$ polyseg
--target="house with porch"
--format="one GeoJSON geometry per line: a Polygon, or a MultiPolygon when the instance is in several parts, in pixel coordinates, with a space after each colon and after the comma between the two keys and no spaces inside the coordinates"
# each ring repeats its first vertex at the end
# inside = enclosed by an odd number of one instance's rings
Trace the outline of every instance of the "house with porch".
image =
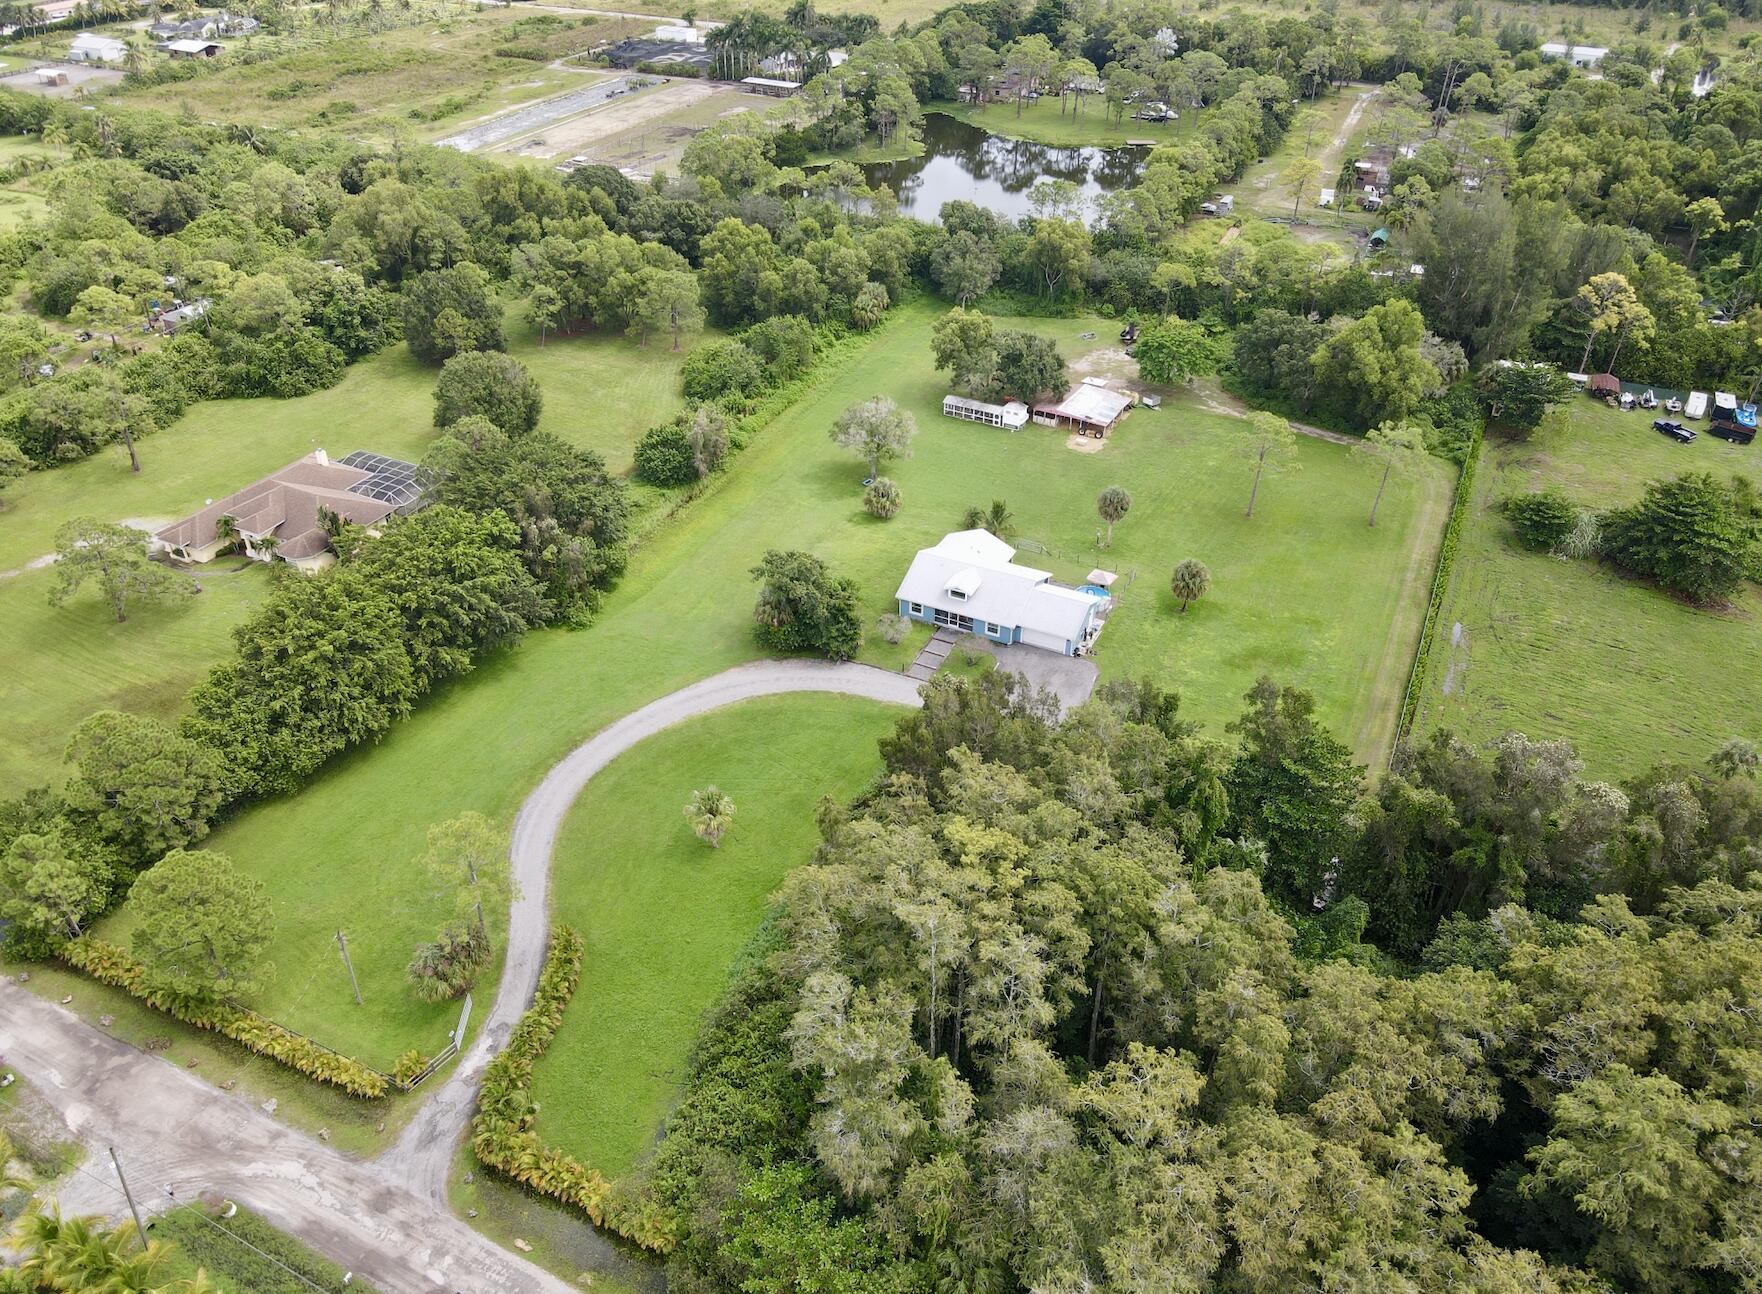
{"type": "Polygon", "coordinates": [[[191,563],[207,563],[236,545],[249,559],[266,562],[280,560],[306,571],[318,570],[334,562],[331,527],[342,522],[372,528],[389,517],[415,511],[426,503],[427,478],[416,465],[359,450],[334,463],[320,449],[219,501],[210,501],[202,510],[154,533],[149,539],[149,554],[191,563]]]}
{"type": "Polygon", "coordinates": [[[1048,572],[1014,563],[1015,549],[989,532],[979,529],[949,533],[936,546],[919,551],[896,592],[899,614],[916,621],[981,636],[1001,644],[1021,644],[1069,656],[1084,655],[1093,644],[1112,605],[1111,597],[1099,586],[1079,588],[1056,582],[1048,572]]]}

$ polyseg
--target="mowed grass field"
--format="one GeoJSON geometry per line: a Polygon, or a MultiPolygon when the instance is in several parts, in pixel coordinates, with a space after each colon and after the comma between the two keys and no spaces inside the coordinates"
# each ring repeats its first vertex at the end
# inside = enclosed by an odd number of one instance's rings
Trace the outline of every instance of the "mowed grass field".
{"type": "Polygon", "coordinates": [[[1163,123],[1139,121],[1128,115],[1116,124],[1101,94],[1086,95],[1079,113],[1075,96],[1068,96],[1062,103],[1058,95],[1053,94],[1018,105],[1012,97],[980,105],[938,102],[931,109],[1002,137],[1013,138],[1059,147],[1117,147],[1131,140],[1152,140],[1159,144],[1176,143],[1193,134],[1201,113],[1185,111],[1179,120],[1163,123]]]}
{"type": "Polygon", "coordinates": [[[828,695],[797,695],[756,700],[704,716],[648,740],[616,760],[587,787],[564,825],[553,865],[556,919],[574,925],[585,937],[584,974],[556,1039],[538,1067],[534,1095],[542,1107],[539,1134],[611,1177],[623,1176],[651,1145],[676,1091],[702,1015],[720,995],[730,963],[757,928],[774,890],[788,871],[809,860],[817,841],[813,807],[822,794],[846,799],[880,772],[876,743],[903,711],[876,703],[828,695]],[[711,783],[729,794],[737,807],[733,827],[716,850],[695,837],[682,811],[693,791],[711,783]]]}
{"type": "MultiPolygon", "coordinates": [[[[140,442],[142,472],[134,475],[121,448],[26,478],[8,488],[0,515],[0,571],[21,571],[0,581],[0,658],[31,664],[0,679],[0,729],[20,736],[0,745],[0,797],[63,778],[61,755],[71,728],[97,709],[114,708],[175,718],[189,688],[231,649],[229,631],[259,603],[268,584],[261,569],[235,576],[213,567],[197,572],[204,592],[193,600],[138,609],[122,624],[113,623],[93,588],[57,610],[46,603],[55,572],[19,569],[53,551],[56,527],[75,516],[161,525],[223,496],[320,447],[338,458],[356,448],[419,459],[432,437],[432,392],[437,372],[398,347],[351,367],[338,386],[300,399],[219,401],[196,405],[176,424],[140,442]]],[[[644,430],[682,408],[678,372],[684,356],[657,339],[644,348],[620,336],[551,337],[542,348],[513,311],[508,322],[509,351],[531,366],[547,393],[541,427],[604,456],[612,472],[628,472],[635,443],[644,430]]]]}
{"type": "MultiPolygon", "coordinates": [[[[893,607],[893,592],[913,553],[958,525],[964,507],[1005,498],[1026,535],[1050,551],[1023,555],[1073,581],[1098,563],[1136,577],[1100,640],[1104,676],[1147,675],[1184,691],[1188,713],[1218,728],[1239,711],[1241,694],[1261,672],[1315,691],[1323,717],[1373,758],[1403,685],[1447,492],[1445,471],[1392,485],[1376,529],[1365,526],[1375,475],[1339,444],[1303,439],[1299,472],[1267,482],[1256,518],[1244,519],[1250,472],[1237,455],[1239,422],[1183,400],[1159,413],[1138,411],[1100,454],[1068,450],[1063,433],[1035,427],[1015,435],[939,417],[943,385],[929,365],[929,332],[942,307],[914,305],[759,435],[712,491],[645,542],[593,626],[581,632],[543,631],[430,699],[380,744],[337,760],[296,797],[256,807],[221,828],[209,842],[259,877],[312,935],[310,944],[276,947],[285,985],[301,985],[307,963],[330,975],[335,950],[316,937],[337,924],[348,925],[369,1007],[277,989],[262,1004],[287,1025],[383,1057],[429,1041],[426,1029],[407,1036],[401,972],[413,937],[429,933],[415,917],[374,922],[374,899],[410,885],[426,827],[472,808],[507,822],[544,770],[593,731],[658,696],[760,654],[751,634],[752,567],[769,547],[807,548],[859,582],[865,622],[893,607]],[[893,396],[913,412],[922,430],[911,458],[889,466],[904,491],[905,511],[886,523],[860,508],[861,463],[831,443],[826,432],[843,408],[879,393],[893,396]],[[1208,600],[1180,617],[1165,587],[1169,567],[1190,554],[1210,563],[1216,584],[1208,600]],[[1112,552],[1096,553],[1094,496],[1116,482],[1137,496],[1112,552]]],[[[1050,333],[1075,357],[1099,320],[1015,321],[1050,333]]],[[[863,658],[897,669],[911,658],[913,643],[891,647],[872,634],[863,658]]],[[[659,822],[680,812],[672,801],[630,808],[659,822]]],[[[571,902],[565,877],[556,902],[571,902]]]]}
{"type": "Polygon", "coordinates": [[[1729,611],[1698,610],[1594,561],[1567,561],[1518,547],[1498,507],[1508,496],[1557,483],[1582,503],[1602,508],[1633,501],[1647,482],[1689,471],[1742,472],[1762,482],[1762,459],[1756,447],[1735,447],[1704,434],[1693,445],[1678,445],[1650,430],[1651,415],[1615,412],[1581,397],[1526,443],[1489,441],[1483,453],[1460,557],[1456,563],[1417,725],[1420,733],[1445,727],[1479,743],[1515,729],[1537,738],[1566,738],[1576,745],[1592,776],[1613,778],[1641,771],[1662,758],[1700,762],[1727,737],[1762,731],[1762,693],[1753,672],[1762,655],[1762,593],[1750,586],[1729,611]]]}
{"type": "Polygon", "coordinates": [[[59,786],[66,776],[63,755],[72,729],[97,710],[114,709],[171,720],[181,712],[183,696],[230,647],[230,630],[259,606],[268,590],[268,574],[262,567],[228,560],[202,574],[199,595],[169,603],[142,605],[130,611],[127,622],[117,623],[103,594],[91,585],[58,608],[47,602],[58,581],[54,570],[38,570],[0,581],[0,658],[11,666],[0,674],[0,727],[9,735],[0,745],[0,798],[9,798],[37,785],[59,786]]]}

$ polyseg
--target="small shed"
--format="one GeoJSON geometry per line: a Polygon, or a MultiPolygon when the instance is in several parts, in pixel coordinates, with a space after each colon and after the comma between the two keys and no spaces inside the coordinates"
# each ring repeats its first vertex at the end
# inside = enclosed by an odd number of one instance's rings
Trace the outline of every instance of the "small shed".
{"type": "Polygon", "coordinates": [[[218,42],[204,39],[186,38],[166,42],[160,47],[174,59],[211,58],[218,56],[223,48],[218,42]]]}
{"type": "Polygon", "coordinates": [[[1375,250],[1379,250],[1387,246],[1390,239],[1389,230],[1385,227],[1379,227],[1369,235],[1369,246],[1375,250]]]}
{"type": "Polygon", "coordinates": [[[1000,405],[950,394],[944,398],[942,410],[945,416],[1001,427],[1013,431],[1025,426],[1029,416],[1026,405],[1012,400],[1000,405]]]}

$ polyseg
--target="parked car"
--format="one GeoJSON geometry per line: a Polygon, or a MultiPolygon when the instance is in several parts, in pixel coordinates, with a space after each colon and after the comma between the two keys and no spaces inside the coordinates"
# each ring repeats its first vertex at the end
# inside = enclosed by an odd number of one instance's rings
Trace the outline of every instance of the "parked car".
{"type": "Polygon", "coordinates": [[[1689,443],[1695,440],[1697,436],[1696,432],[1683,426],[1680,422],[1669,419],[1655,419],[1652,424],[1655,430],[1680,443],[1689,443]]]}

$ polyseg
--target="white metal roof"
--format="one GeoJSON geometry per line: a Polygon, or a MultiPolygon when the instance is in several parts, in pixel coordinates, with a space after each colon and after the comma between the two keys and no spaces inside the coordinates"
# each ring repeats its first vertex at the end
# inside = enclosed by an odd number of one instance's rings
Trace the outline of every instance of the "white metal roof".
{"type": "Polygon", "coordinates": [[[1061,416],[1103,426],[1111,425],[1134,401],[1129,393],[1112,390],[1091,379],[1085,379],[1071,390],[1064,400],[1054,407],[1061,416]]]}
{"type": "Polygon", "coordinates": [[[1013,563],[1014,549],[982,529],[950,533],[937,546],[919,551],[895,595],[902,600],[957,611],[974,619],[1013,628],[1034,629],[1060,638],[1078,639],[1096,609],[1097,598],[1051,583],[1051,573],[1013,563]],[[964,598],[951,597],[950,590],[965,594],[964,598]]]}
{"type": "Polygon", "coordinates": [[[71,45],[72,49],[122,54],[126,53],[127,47],[125,41],[90,32],[82,32],[74,37],[71,45]]]}
{"type": "Polygon", "coordinates": [[[198,53],[210,48],[220,48],[219,43],[212,40],[192,39],[173,40],[165,43],[164,48],[168,50],[184,53],[198,53]]]}

